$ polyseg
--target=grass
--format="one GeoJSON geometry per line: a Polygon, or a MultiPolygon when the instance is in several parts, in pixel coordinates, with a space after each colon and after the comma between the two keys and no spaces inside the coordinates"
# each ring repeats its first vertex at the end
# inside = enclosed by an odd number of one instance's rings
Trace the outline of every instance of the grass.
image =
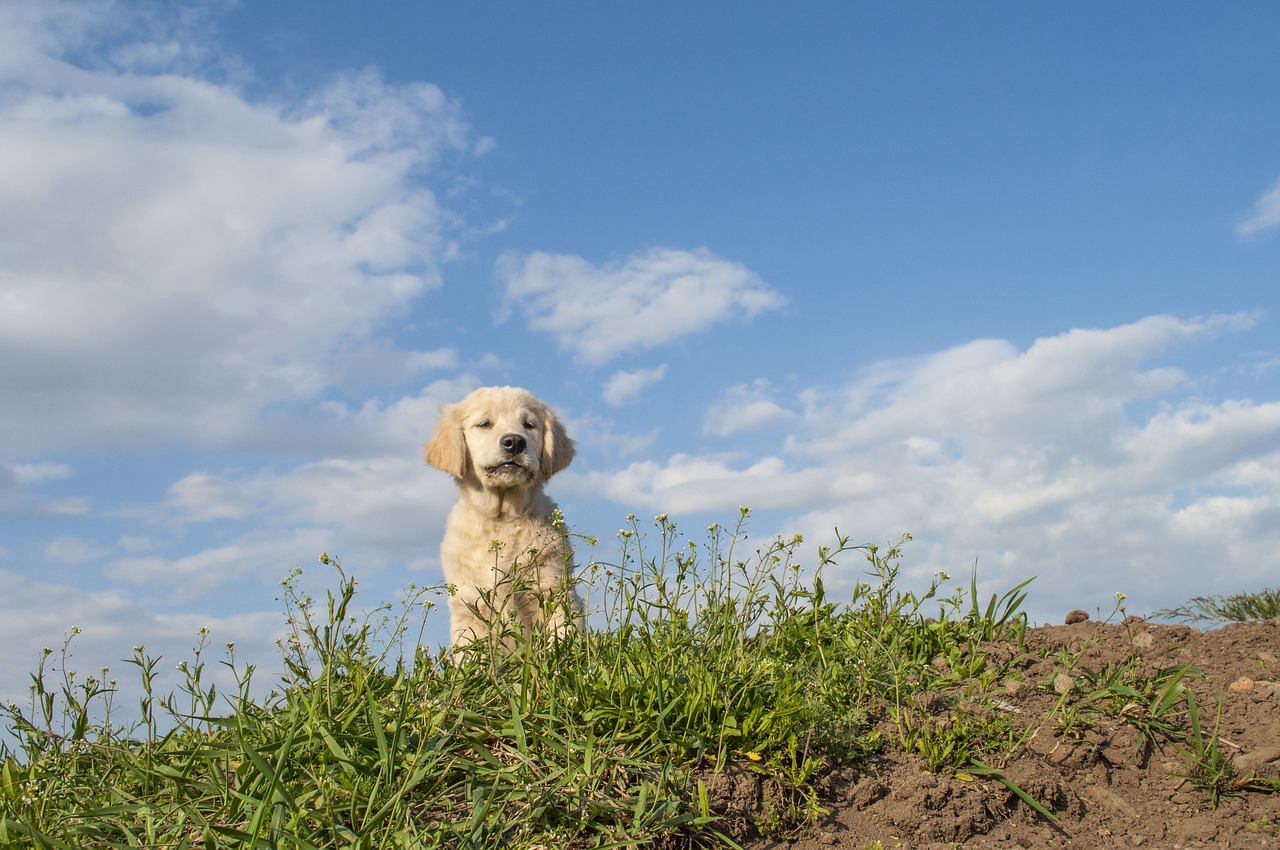
{"type": "Polygon", "coordinates": [[[1192,597],[1186,604],[1170,609],[1163,609],[1152,615],[1157,618],[1192,623],[1222,623],[1272,619],[1280,616],[1280,590],[1264,589],[1257,592],[1244,592],[1236,594],[1192,597]]]}
{"type": "Polygon", "coordinates": [[[1247,792],[1280,793],[1280,780],[1257,776],[1254,772],[1245,777],[1237,775],[1235,768],[1220,746],[1219,732],[1223,703],[1220,696],[1213,728],[1207,730],[1194,694],[1187,692],[1188,725],[1184,732],[1171,739],[1172,744],[1183,757],[1187,767],[1186,772],[1178,774],[1183,780],[1207,795],[1212,808],[1217,808],[1223,797],[1239,796],[1247,792]]]}
{"type": "MultiPolygon", "coordinates": [[[[735,834],[791,835],[822,814],[817,779],[838,767],[862,768],[886,750],[919,755],[930,772],[958,772],[994,780],[1050,821],[1054,814],[1007,779],[1002,768],[1023,741],[997,707],[999,683],[1013,673],[1025,640],[1025,583],[982,604],[975,581],[942,597],[943,574],[922,594],[899,589],[900,546],[854,546],[840,535],[807,572],[796,561],[802,541],[777,539],[750,550],[745,508],[732,528],[711,526],[702,545],[687,541],[665,516],[646,535],[630,517],[615,564],[591,563],[581,577],[594,625],[555,642],[540,634],[509,634],[501,652],[479,643],[454,657],[418,646],[442,588],[413,589],[401,604],[358,614],[356,582],[326,554],[337,584],[319,601],[299,591],[296,574],[283,584],[290,636],[280,644],[285,673],[265,697],[230,645],[221,661],[235,687],[223,694],[209,682],[206,635],[202,635],[176,694],[155,693],[157,660],[138,647],[130,663],[142,685],[137,721],[119,725],[109,671],[82,679],[66,671],[71,660],[46,651],[33,674],[29,706],[0,706],[11,744],[0,743],[0,847],[332,848],[629,847],[669,843],[733,846],[735,834]],[[755,810],[732,814],[712,809],[707,782],[717,772],[759,776],[767,790],[755,810]],[[827,598],[823,573],[849,557],[865,561],[866,576],[841,605],[827,598]]],[[[1090,704],[1139,703],[1142,712],[1120,708],[1158,736],[1173,728],[1185,672],[1142,687],[1123,677],[1099,678],[1090,704]]],[[[1193,779],[1213,793],[1231,793],[1237,786],[1210,761],[1193,779]]],[[[1215,739],[1196,724],[1202,745],[1215,739]]]]}

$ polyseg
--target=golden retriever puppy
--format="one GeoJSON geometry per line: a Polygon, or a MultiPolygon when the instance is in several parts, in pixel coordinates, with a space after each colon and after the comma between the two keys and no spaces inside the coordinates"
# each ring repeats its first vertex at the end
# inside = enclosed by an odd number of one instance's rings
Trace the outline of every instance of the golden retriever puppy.
{"type": "Polygon", "coordinates": [[[445,580],[457,589],[449,599],[452,648],[483,638],[501,638],[506,623],[523,629],[544,623],[552,635],[560,635],[581,617],[582,603],[572,585],[572,550],[562,530],[554,525],[555,504],[543,491],[544,483],[572,461],[575,446],[552,409],[525,390],[509,386],[477,389],[460,402],[443,407],[431,439],[424,446],[425,461],[455,478],[460,498],[448,516],[440,553],[445,580]]]}

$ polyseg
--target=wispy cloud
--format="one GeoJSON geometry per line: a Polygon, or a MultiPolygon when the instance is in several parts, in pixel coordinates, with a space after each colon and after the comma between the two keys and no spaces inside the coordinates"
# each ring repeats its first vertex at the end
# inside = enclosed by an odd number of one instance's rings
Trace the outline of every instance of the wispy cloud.
{"type": "Polygon", "coordinates": [[[759,380],[750,385],[741,384],[729,389],[718,402],[708,409],[703,427],[704,433],[722,437],[737,433],[783,422],[793,418],[794,414],[781,406],[772,397],[773,391],[767,381],[759,380]]]}
{"type": "Polygon", "coordinates": [[[741,454],[718,454],[698,456],[680,453],[662,463],[651,461],[636,462],[612,473],[592,472],[584,476],[588,488],[603,494],[621,506],[643,506],[659,513],[685,514],[703,512],[732,512],[742,504],[758,509],[789,510],[801,505],[821,504],[840,486],[839,475],[827,470],[794,468],[779,457],[748,458],[741,454]]]}
{"type": "Polygon", "coordinates": [[[610,377],[603,388],[602,397],[611,406],[619,406],[635,398],[646,388],[661,381],[666,376],[667,366],[664,364],[657,367],[617,372],[610,377]]]}
{"type": "Polygon", "coordinates": [[[1274,186],[1257,200],[1249,216],[1237,225],[1237,235],[1242,238],[1248,238],[1260,232],[1280,226],[1280,179],[1274,186]]]}
{"type": "Polygon", "coordinates": [[[45,548],[45,556],[55,561],[67,564],[80,564],[95,560],[107,554],[109,550],[77,536],[65,535],[53,539],[45,548]]]}
{"type": "Polygon", "coordinates": [[[725,321],[751,318],[767,310],[779,309],[785,302],[783,296],[745,266],[721,258],[704,249],[690,251],[662,248],[635,255],[622,262],[597,267],[578,256],[537,252],[523,256],[507,254],[498,262],[497,275],[504,288],[505,302],[517,304],[531,329],[552,334],[560,346],[585,363],[602,364],[623,353],[652,349],[725,321]]]}
{"type": "Polygon", "coordinates": [[[63,498],[49,499],[39,497],[36,492],[42,483],[69,478],[73,474],[70,466],[62,463],[42,462],[21,464],[0,464],[0,510],[36,516],[71,516],[84,513],[87,509],[86,500],[79,498],[63,498]]]}
{"type": "Polygon", "coordinates": [[[36,463],[29,463],[15,464],[8,466],[7,471],[14,481],[23,485],[56,479],[63,479],[69,477],[72,473],[71,467],[64,463],[50,462],[40,462],[36,463]]]}

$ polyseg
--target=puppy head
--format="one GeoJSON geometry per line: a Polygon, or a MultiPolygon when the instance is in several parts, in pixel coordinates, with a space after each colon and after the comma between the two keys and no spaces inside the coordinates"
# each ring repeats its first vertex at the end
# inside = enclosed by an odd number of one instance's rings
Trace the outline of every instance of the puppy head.
{"type": "Polygon", "coordinates": [[[555,413],[545,404],[525,390],[512,387],[489,387],[476,390],[461,401],[443,408],[432,437],[424,447],[424,455],[429,464],[460,479],[473,478],[485,487],[499,489],[530,486],[546,480],[569,464],[575,452],[573,443],[555,413]]]}

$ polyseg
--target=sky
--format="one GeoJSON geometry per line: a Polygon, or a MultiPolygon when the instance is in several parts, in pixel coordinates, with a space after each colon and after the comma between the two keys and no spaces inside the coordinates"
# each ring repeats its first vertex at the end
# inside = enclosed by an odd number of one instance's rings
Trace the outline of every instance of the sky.
{"type": "MultiPolygon", "coordinates": [[[[1129,613],[1147,614],[1199,596],[1280,585],[1280,61],[1280,9],[1270,3],[650,3],[277,0],[271,3],[0,0],[0,699],[22,700],[42,650],[72,642],[72,666],[126,676],[131,647],[144,645],[170,677],[206,627],[211,645],[270,671],[285,624],[280,582],[297,569],[320,597],[335,581],[319,554],[338,557],[369,607],[442,580],[437,551],[454,484],[420,457],[440,407],[483,385],[523,385],[556,407],[580,451],[549,487],[580,541],[579,563],[619,558],[618,530],[665,513],[695,545],[750,506],[749,545],[802,534],[801,561],[839,537],[885,546],[910,533],[901,564],[903,588],[924,588],[939,571],[997,594],[1035,575],[1024,610],[1039,624],[1079,608],[1105,618],[1122,592],[1129,613]]],[[[824,575],[835,598],[868,576],[853,552],[824,575]]],[[[431,614],[424,635],[434,645],[448,635],[442,611],[431,614]]]]}

